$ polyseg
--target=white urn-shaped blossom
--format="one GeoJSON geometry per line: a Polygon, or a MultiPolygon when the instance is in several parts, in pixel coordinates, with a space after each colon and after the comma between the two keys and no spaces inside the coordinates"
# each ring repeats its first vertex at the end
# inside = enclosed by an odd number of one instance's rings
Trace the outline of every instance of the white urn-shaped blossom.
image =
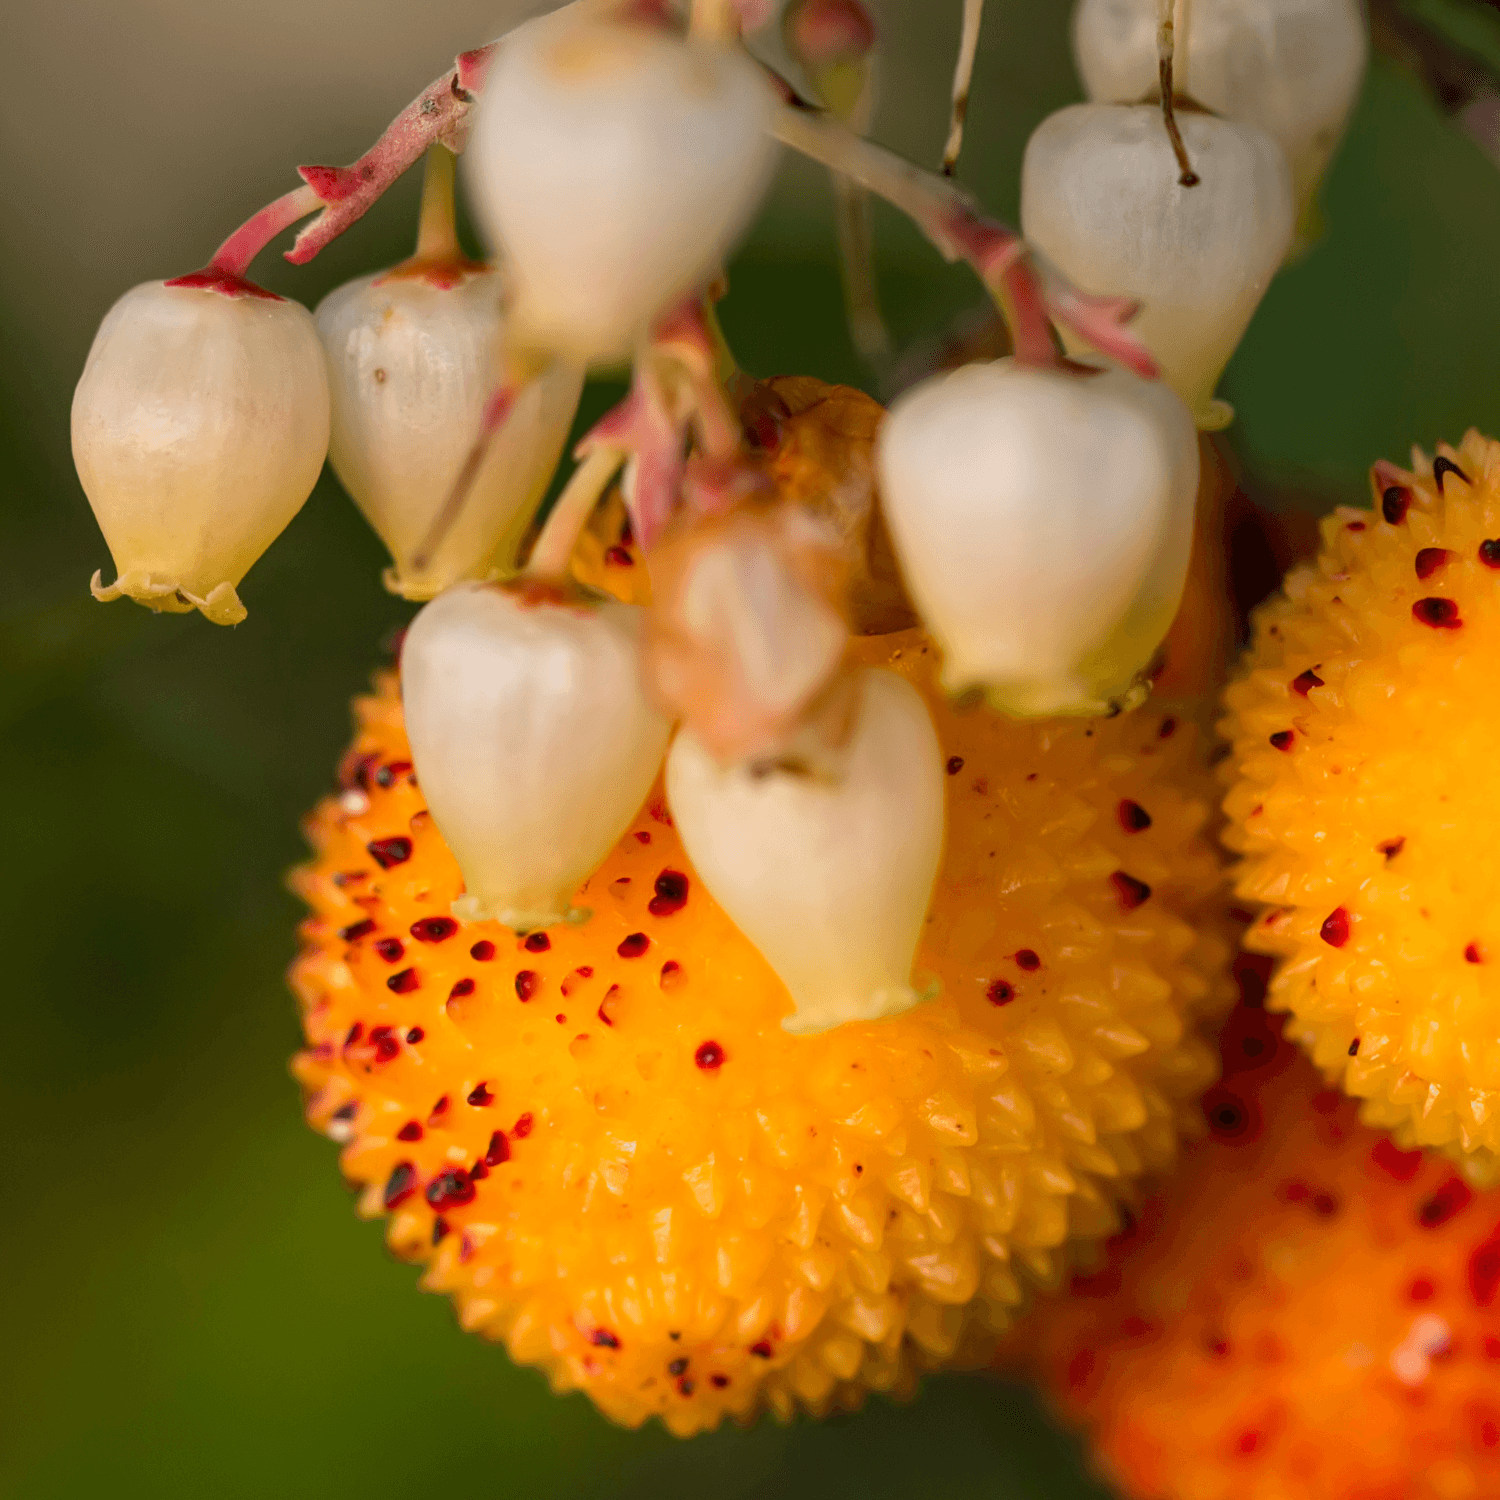
{"type": "MultiPolygon", "coordinates": [[[[1131,325],[1202,428],[1220,427],[1228,420],[1229,410],[1213,400],[1216,384],[1290,244],[1295,216],[1285,155],[1271,138],[1255,126],[1182,110],[1176,117],[1198,182],[1185,186],[1158,107],[1086,104],[1067,107],[1044,120],[1031,137],[1022,162],[1022,230],[1033,247],[1085,292],[1138,298],[1143,306],[1131,325]]],[[[1070,351],[1087,347],[1065,331],[1070,351]]]]}
{"type": "MultiPolygon", "coordinates": [[[[1177,0],[1174,69],[1177,90],[1223,116],[1258,126],[1280,144],[1290,163],[1296,200],[1304,220],[1357,96],[1369,48],[1362,0],[1177,0]]],[[[1086,93],[1095,102],[1138,103],[1158,87],[1157,41],[1159,0],[1079,0],[1073,19],[1073,50],[1086,93]]]]}
{"type": "Polygon", "coordinates": [[[1039,369],[1004,359],[930,378],[896,400],[879,435],[877,461],[885,511],[910,594],[944,653],[944,684],[953,693],[981,687],[996,706],[1016,714],[1101,713],[1140,700],[1141,681],[1174,616],[1186,578],[1199,469],[1197,434],[1183,402],[1167,387],[1120,370],[1039,369]]]}
{"type": "Polygon", "coordinates": [[[571,896],[629,826],[659,770],[671,728],[641,694],[637,660],[640,608],[582,598],[555,585],[526,580],[513,586],[462,582],[421,609],[404,638],[401,661],[403,706],[416,775],[434,820],[460,866],[467,890],[452,907],[462,920],[495,919],[520,932],[543,927],[573,915],[571,896]]]}
{"type": "Polygon", "coordinates": [[[317,308],[316,323],[327,357],[332,413],[329,459],[344,486],[391,553],[395,566],[387,575],[387,586],[408,598],[427,599],[454,582],[510,565],[517,543],[556,466],[577,406],[583,378],[580,366],[559,360],[545,366],[519,390],[503,424],[490,442],[459,513],[422,569],[414,561],[479,435],[486,400],[504,378],[506,332],[501,305],[501,277],[486,267],[462,267],[426,274],[419,268],[360,277],[331,293],[317,308]]]}
{"type": "Polygon", "coordinates": [[[464,161],[476,211],[512,277],[516,318],[536,344],[590,362],[624,358],[668,305],[709,279],[753,215],[767,186],[777,150],[767,131],[774,99],[763,74],[747,54],[709,39],[679,36],[655,26],[589,18],[571,8],[527,23],[505,37],[491,68],[464,161]]]}
{"type": "Polygon", "coordinates": [[[81,483],[115,562],[117,581],[106,587],[97,571],[90,587],[100,601],[126,596],[157,610],[184,612],[197,608],[214,623],[236,624],[247,614],[235,590],[245,574],[303,506],[319,476],[329,441],[329,398],[321,347],[309,312],[299,304],[251,288],[237,295],[157,281],[135,287],[114,304],[98,330],[74,396],[71,422],[73,455],[81,483]]]}
{"type": "Polygon", "coordinates": [[[770,964],[792,995],[796,1010],[782,1024],[790,1032],[817,1032],[851,1020],[872,1020],[908,1009],[921,998],[911,983],[911,969],[942,852],[945,778],[940,748],[927,708],[913,686],[891,672],[870,668],[858,674],[859,703],[838,779],[815,777],[794,769],[722,765],[688,730],[679,732],[667,757],[668,804],[687,853],[703,884],[770,964]]]}

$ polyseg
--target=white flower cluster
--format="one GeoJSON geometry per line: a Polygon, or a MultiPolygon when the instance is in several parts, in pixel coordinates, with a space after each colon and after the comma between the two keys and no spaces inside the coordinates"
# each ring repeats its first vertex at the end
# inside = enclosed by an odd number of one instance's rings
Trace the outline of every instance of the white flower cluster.
{"type": "MultiPolygon", "coordinates": [[[[703,307],[725,259],[761,204],[783,140],[909,210],[947,252],[966,254],[1016,321],[1016,356],[924,379],[895,402],[877,440],[879,502],[914,609],[942,650],[946,685],[1016,714],[1105,713],[1137,702],[1185,585],[1199,475],[1199,427],[1222,420],[1214,385],[1307,209],[1358,84],[1365,43],[1356,0],[1196,0],[1177,18],[1169,0],[1079,0],[1074,41],[1092,103],[1065,109],[1038,127],[1024,157],[1023,221],[1030,248],[989,223],[962,192],[814,116],[739,43],[736,0],[696,4],[686,31],[661,7],[578,0],[473,55],[410,118],[441,114],[450,145],[467,133],[466,184],[495,263],[466,262],[452,233],[451,157],[436,145],[417,254],[410,262],[338,289],[315,315],[246,281],[249,259],[279,227],[344,199],[380,171],[304,168],[308,185],[250,221],[201,274],[135,288],[104,319],[74,400],[76,466],[119,570],[96,594],[239,621],[238,583],[309,496],[325,456],[393,555],[389,587],[426,604],[405,638],[402,692],[419,785],[467,880],[455,914],[526,929],[587,916],[569,905],[665,768],[667,797],[697,874],[787,983],[796,1031],[889,1014],[916,1003],[910,969],[942,851],[944,788],[939,744],[921,697],[894,673],[847,668],[834,583],[847,538],[815,516],[784,526],[745,447],[735,379],[703,307]],[[670,623],[572,585],[562,567],[602,487],[621,464],[639,541],[667,537],[660,580],[670,623]],[[584,460],[521,573],[516,568],[572,422],[589,368],[632,361],[632,396],[586,439],[584,460]],[[1148,98],[1175,54],[1182,98],[1148,98]],[[695,715],[693,683],[716,684],[715,718],[695,715]],[[463,114],[483,58],[487,69],[472,122],[463,114]],[[1047,316],[1066,325],[1067,359],[1051,343],[1047,316]],[[1141,304],[1130,338],[1113,326],[1132,301],[1141,304]]],[[[839,75],[873,28],[840,31],[839,75]]]]}

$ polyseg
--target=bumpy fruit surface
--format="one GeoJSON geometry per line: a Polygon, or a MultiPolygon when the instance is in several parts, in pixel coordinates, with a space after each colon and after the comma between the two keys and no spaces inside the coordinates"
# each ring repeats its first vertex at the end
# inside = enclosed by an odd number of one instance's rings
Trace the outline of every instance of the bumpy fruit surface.
{"type": "Polygon", "coordinates": [[[1221,897],[1198,738],[1190,721],[1165,709],[1102,721],[1012,723],[982,712],[956,715],[937,692],[931,647],[913,631],[866,640],[860,658],[908,675],[932,707],[947,762],[949,841],[916,971],[941,982],[941,994],[902,1016],[797,1038],[781,1030],[791,997],[696,881],[657,793],[577,899],[593,919],[519,939],[503,926],[448,917],[459,875],[413,784],[394,675],[357,704],[359,727],[338,796],[323,801],[309,823],[317,857],[294,878],[313,910],[293,973],[308,1040],[295,1065],[313,1125],[345,1143],[341,1164],[367,1215],[388,1214],[391,1247],[426,1266],[425,1286],[453,1294],[462,1326],[504,1341],[515,1359],[544,1366],[557,1389],[583,1388],[614,1419],[634,1424],[656,1414],[682,1434],[770,1406],[824,1410],[906,1382],[920,1365],[948,1359],[1023,1300],[1023,1279],[1054,1281],[1064,1240],[1112,1232],[1118,1198],[1143,1169],[1169,1165],[1215,1064],[1196,1027],[1219,1008],[1228,948],[1208,918],[1221,897]]]}
{"type": "Polygon", "coordinates": [[[1500,1492],[1500,1195],[1474,1195],[1442,1155],[1405,1152],[1357,1123],[1355,1105],[1327,1087],[1261,1008],[1242,1007],[1224,1031],[1224,1079],[1203,1101],[1212,1139],[1191,1150],[1181,1171],[1114,1245],[1101,1271],[1075,1279],[1073,1293],[1017,1329],[1008,1352],[1033,1371],[1064,1416],[1089,1431],[1099,1463],[1127,1500],[1473,1500],[1500,1492]]]}
{"type": "Polygon", "coordinates": [[[1478,1183],[1494,1178],[1500,1160],[1500,773],[1496,766],[1495,684],[1500,670],[1500,445],[1470,432],[1459,449],[1441,448],[1435,461],[1416,456],[1413,473],[1376,465],[1374,512],[1342,508],[1324,521],[1322,553],[1288,574],[1283,593],[1259,612],[1246,675],[1227,692],[1225,731],[1233,740],[1229,842],[1243,853],[1237,892],[1268,907],[1248,937],[1252,948],[1284,958],[1271,989],[1271,1005],[1291,1012],[1290,1030],[1327,1072],[1363,1101],[1362,1120],[1394,1132],[1399,1144],[1446,1146],[1478,1183]]]}

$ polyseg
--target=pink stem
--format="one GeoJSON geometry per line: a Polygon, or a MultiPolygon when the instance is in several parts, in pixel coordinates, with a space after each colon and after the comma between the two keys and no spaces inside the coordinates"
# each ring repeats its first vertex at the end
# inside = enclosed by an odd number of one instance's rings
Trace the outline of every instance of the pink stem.
{"type": "Polygon", "coordinates": [[[576,448],[580,455],[602,446],[624,449],[634,457],[635,465],[626,502],[634,534],[644,550],[651,547],[677,508],[686,463],[684,452],[688,426],[687,417],[674,417],[646,358],[637,360],[629,394],[598,421],[576,448]]]}
{"type": "Polygon", "coordinates": [[[442,144],[458,155],[466,143],[473,103],[484,81],[497,43],[459,55],[453,67],[430,85],[392,121],[372,148],[348,167],[304,166],[297,169],[323,206],[323,212],[301,231],[286,258],[294,264],[304,264],[365,214],[382,194],[434,144],[442,144]]]}
{"type": "MultiPolygon", "coordinates": [[[[1128,299],[1090,296],[1077,290],[1051,269],[1030,264],[1025,243],[1015,232],[985,214],[951,179],[927,171],[846,129],[832,118],[798,100],[789,85],[773,76],[786,100],[773,117],[772,133],[780,141],[889,202],[909,216],[947,260],[966,260],[1003,305],[1013,301],[1020,326],[1013,327],[1018,359],[1052,363],[1057,355],[1049,337],[1044,344],[1035,325],[1039,308],[1054,321],[1070,327],[1106,353],[1142,375],[1155,375],[1157,367],[1148,350],[1123,324],[1136,308],[1128,299]],[[1014,276],[1011,270],[1025,259],[1027,270],[1014,276]]],[[[1003,306],[1009,320],[1013,309],[1003,306]]]]}
{"type": "Polygon", "coordinates": [[[245,279],[252,262],[271,240],[295,223],[321,207],[321,200],[313,188],[305,185],[288,192],[261,209],[230,235],[216,251],[207,268],[237,280],[245,279]]]}

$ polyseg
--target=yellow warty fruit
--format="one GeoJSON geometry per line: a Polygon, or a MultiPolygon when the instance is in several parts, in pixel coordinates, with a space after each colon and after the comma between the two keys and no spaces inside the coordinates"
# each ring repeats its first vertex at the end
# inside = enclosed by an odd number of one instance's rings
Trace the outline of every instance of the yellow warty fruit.
{"type": "Polygon", "coordinates": [[[1281,956],[1269,1003],[1291,1012],[1290,1029],[1328,1074],[1363,1101],[1362,1120],[1392,1132],[1400,1145],[1444,1146],[1482,1184],[1500,1175],[1500,782],[1496,753],[1500,728],[1500,445],[1471,431],[1457,450],[1442,445],[1432,461],[1417,452],[1411,472],[1376,464],[1374,512],[1342,508],[1323,521],[1321,554],[1288,574],[1283,593],[1259,612],[1245,675],[1227,691],[1224,731],[1233,741],[1229,843],[1242,854],[1237,893],[1267,907],[1248,937],[1251,948],[1281,956]]]}
{"type": "Polygon", "coordinates": [[[821,1411],[903,1383],[1006,1322],[1027,1281],[1054,1281],[1068,1237],[1108,1235],[1135,1177],[1170,1164],[1215,1064],[1196,1028],[1223,1008],[1228,947],[1206,915],[1223,899],[1199,738],[1190,722],[1164,709],[1104,721],[1010,722],[981,711],[955,715],[937,690],[931,648],[913,632],[865,640],[858,654],[910,677],[932,707],[948,765],[949,841],[916,971],[941,992],[902,1016],[796,1037],[781,1029],[791,997],[696,881],[657,793],[576,900],[593,918],[521,938],[493,921],[458,924],[449,912],[460,878],[413,781],[394,675],[357,704],[359,728],[338,795],[322,802],[309,823],[317,857],[293,881],[313,910],[293,973],[308,1044],[296,1063],[313,1125],[345,1144],[341,1163],[367,1215],[389,1214],[390,1246],[427,1267],[423,1285],[453,1295],[462,1326],[504,1341],[515,1359],[544,1366],[558,1390],[583,1388],[609,1416],[632,1425],[656,1414],[681,1434],[770,1407],[821,1411]]]}

